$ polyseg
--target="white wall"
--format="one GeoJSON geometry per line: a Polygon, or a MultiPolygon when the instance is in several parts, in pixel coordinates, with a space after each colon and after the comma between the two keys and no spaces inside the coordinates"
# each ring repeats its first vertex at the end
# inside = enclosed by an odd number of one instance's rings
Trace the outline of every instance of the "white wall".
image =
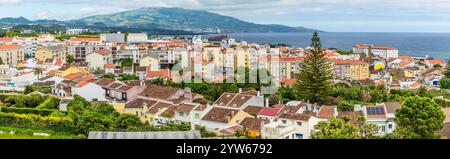
{"type": "Polygon", "coordinates": [[[87,100],[90,101],[95,98],[99,100],[97,101],[106,101],[105,95],[105,91],[99,85],[92,83],[90,83],[80,88],[74,87],[72,87],[72,93],[73,95],[77,94],[81,96],[87,100]]]}

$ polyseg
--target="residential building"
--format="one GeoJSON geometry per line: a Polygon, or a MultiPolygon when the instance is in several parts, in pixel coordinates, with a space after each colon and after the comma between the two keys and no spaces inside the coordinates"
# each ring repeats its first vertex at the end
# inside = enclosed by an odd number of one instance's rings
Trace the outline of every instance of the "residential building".
{"type": "Polygon", "coordinates": [[[102,42],[113,43],[124,43],[125,41],[125,34],[119,32],[117,33],[101,34],[100,33],[100,38],[102,42]]]}
{"type": "Polygon", "coordinates": [[[147,33],[129,33],[127,37],[127,42],[130,43],[139,43],[148,42],[148,37],[147,33]]]}
{"type": "Polygon", "coordinates": [[[67,47],[55,46],[51,46],[49,47],[42,47],[37,49],[34,55],[35,58],[41,61],[45,61],[47,59],[57,60],[61,60],[65,61],[66,60],[67,52],[67,47]]]}
{"type": "Polygon", "coordinates": [[[25,60],[25,55],[22,49],[22,46],[15,44],[7,44],[5,45],[0,45],[0,58],[4,64],[6,64],[10,66],[17,66],[17,65],[25,60]]]}
{"type": "Polygon", "coordinates": [[[356,53],[360,54],[363,53],[367,55],[369,55],[369,52],[375,56],[377,56],[381,57],[385,59],[393,58],[397,58],[399,55],[399,50],[396,48],[389,46],[376,46],[365,44],[358,44],[353,46],[353,52],[356,53]]]}
{"type": "Polygon", "coordinates": [[[364,80],[369,78],[370,76],[369,67],[369,63],[363,61],[357,60],[338,60],[334,61],[334,75],[336,79],[351,80],[364,80]]]}
{"type": "Polygon", "coordinates": [[[89,67],[96,69],[98,68],[104,70],[104,67],[105,65],[113,62],[112,57],[112,51],[107,49],[102,49],[100,50],[96,50],[86,56],[86,62],[88,63],[89,67]]]}

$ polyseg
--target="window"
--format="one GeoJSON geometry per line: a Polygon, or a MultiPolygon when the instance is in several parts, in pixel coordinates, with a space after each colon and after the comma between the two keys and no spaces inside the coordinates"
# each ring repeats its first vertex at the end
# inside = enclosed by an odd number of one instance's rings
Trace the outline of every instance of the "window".
{"type": "Polygon", "coordinates": [[[297,133],[295,135],[296,140],[297,139],[303,139],[303,134],[297,133]]]}
{"type": "Polygon", "coordinates": [[[392,127],[392,124],[388,124],[388,129],[392,129],[393,125],[392,127]]]}
{"type": "Polygon", "coordinates": [[[199,113],[195,113],[194,116],[196,119],[199,119],[200,117],[199,113]]]}
{"type": "Polygon", "coordinates": [[[297,122],[297,124],[298,126],[302,126],[302,122],[297,122]]]}
{"type": "Polygon", "coordinates": [[[182,117],[184,116],[184,113],[183,112],[179,112],[179,116],[182,117]]]}
{"type": "Polygon", "coordinates": [[[283,124],[287,124],[287,120],[282,120],[282,122],[283,124]]]}

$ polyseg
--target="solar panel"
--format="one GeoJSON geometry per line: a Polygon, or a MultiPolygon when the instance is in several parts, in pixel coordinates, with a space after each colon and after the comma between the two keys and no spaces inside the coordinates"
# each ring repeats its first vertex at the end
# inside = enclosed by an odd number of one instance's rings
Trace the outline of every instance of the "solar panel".
{"type": "Polygon", "coordinates": [[[367,107],[367,114],[370,115],[383,115],[384,113],[384,108],[382,107],[367,107]]]}

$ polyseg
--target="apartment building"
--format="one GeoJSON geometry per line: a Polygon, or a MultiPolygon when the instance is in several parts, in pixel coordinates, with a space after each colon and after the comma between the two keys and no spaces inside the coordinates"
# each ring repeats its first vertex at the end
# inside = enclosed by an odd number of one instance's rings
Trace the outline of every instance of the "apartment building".
{"type": "Polygon", "coordinates": [[[334,75],[336,79],[349,80],[361,80],[368,79],[370,76],[369,67],[369,63],[359,60],[337,60],[335,61],[334,62],[334,75]]]}
{"type": "Polygon", "coordinates": [[[375,56],[377,56],[381,57],[385,59],[393,58],[397,58],[399,55],[399,49],[389,46],[376,46],[365,44],[356,44],[358,45],[354,45],[352,49],[354,53],[358,53],[359,54],[363,53],[367,55],[370,53],[371,53],[375,56]]]}
{"type": "Polygon", "coordinates": [[[25,55],[23,51],[23,47],[19,45],[15,44],[8,44],[4,45],[0,45],[0,58],[4,64],[6,64],[10,66],[16,66],[21,62],[25,60],[25,55]]]}

